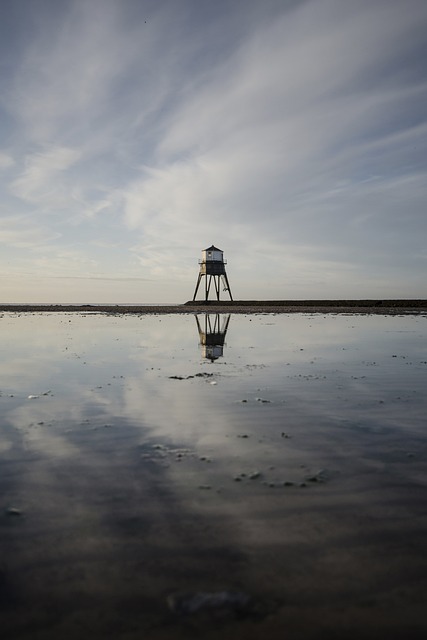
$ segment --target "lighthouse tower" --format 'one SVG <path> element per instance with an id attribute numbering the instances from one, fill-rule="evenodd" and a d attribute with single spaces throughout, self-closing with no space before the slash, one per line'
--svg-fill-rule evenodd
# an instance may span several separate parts
<path id="1" fill-rule="evenodd" d="M 200 267 L 198 278 L 193 298 L 194 302 L 202 279 L 205 276 L 205 301 L 208 301 L 211 285 L 213 280 L 217 301 L 220 301 L 220 289 L 222 284 L 224 291 L 228 291 L 231 300 L 233 300 L 225 268 L 226 262 L 223 257 L 223 252 L 213 245 L 202 251 L 202 259 L 199 263 Z"/>

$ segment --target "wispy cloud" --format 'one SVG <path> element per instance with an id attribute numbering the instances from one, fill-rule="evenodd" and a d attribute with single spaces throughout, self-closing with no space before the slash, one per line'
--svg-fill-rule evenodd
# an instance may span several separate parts
<path id="1" fill-rule="evenodd" d="M 34 153 L 26 157 L 24 162 L 25 166 L 24 171 L 11 183 L 11 190 L 15 196 L 32 203 L 44 203 L 54 209 L 59 203 L 63 205 L 65 200 L 69 198 L 69 193 L 65 194 L 65 190 L 61 180 L 61 174 L 75 164 L 81 155 L 78 150 L 62 147 L 48 149 L 42 152 Z"/>
<path id="2" fill-rule="evenodd" d="M 166 241 L 173 241 L 175 226 L 172 221 L 175 216 L 187 237 L 197 227 L 204 234 L 226 224 L 228 239 L 236 245 L 244 224 L 255 233 L 254 244 L 269 233 L 265 225 L 267 215 L 271 241 L 297 238 L 302 232 L 312 236 L 306 222 L 321 218 L 328 234 L 336 222 L 335 215 L 327 215 L 324 204 L 340 195 L 340 206 L 356 197 L 363 199 L 375 190 L 382 196 L 382 209 L 391 206 L 395 191 L 407 184 L 400 176 L 414 172 L 411 142 L 425 136 L 425 125 L 401 118 L 401 107 L 426 95 L 427 85 L 405 76 L 396 86 L 391 76 L 401 69 L 387 69 L 390 55 L 403 54 L 411 45 L 410 38 L 418 31 L 417 17 L 399 11 L 399 19 L 382 24 L 388 14 L 386 5 L 371 8 L 364 2 L 357 12 L 336 14 L 336 3 L 304 4 L 296 13 L 284 15 L 244 42 L 229 60 L 211 73 L 205 83 L 174 112 L 157 149 L 158 169 L 143 172 L 140 179 L 132 183 L 126 193 L 126 218 L 131 227 L 141 226 L 150 234 L 157 215 Z M 402 156 L 395 153 L 405 140 L 406 165 L 401 165 Z M 396 189 L 391 187 L 390 164 L 395 161 Z M 352 226 L 355 215 L 343 216 L 341 223 Z M 383 74 L 379 83 L 371 81 L 381 69 Z M 371 177 L 377 181 L 375 187 L 365 184 Z M 251 241 L 249 232 L 244 245 Z M 359 44 L 363 33 L 363 49 Z"/>
<path id="3" fill-rule="evenodd" d="M 6 245 L 12 248 L 19 249 L 34 249 L 43 246 L 58 239 L 59 235 L 57 232 L 53 231 L 46 226 L 39 226 L 26 216 L 0 217 L 0 244 Z"/>
<path id="4" fill-rule="evenodd" d="M 0 170 L 5 169 L 12 167 L 15 163 L 14 159 L 8 154 L 4 152 L 0 151 Z"/>

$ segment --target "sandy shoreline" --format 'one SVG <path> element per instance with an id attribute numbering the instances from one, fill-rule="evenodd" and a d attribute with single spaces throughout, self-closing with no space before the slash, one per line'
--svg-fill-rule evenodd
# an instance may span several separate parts
<path id="1" fill-rule="evenodd" d="M 418 300 L 347 300 L 311 301 L 307 300 L 295 301 L 245 301 L 221 303 L 211 301 L 207 303 L 190 303 L 174 305 L 112 305 L 84 304 L 80 305 L 56 304 L 0 304 L 0 312 L 15 313 L 99 313 L 116 315 L 131 314 L 183 314 L 206 313 L 231 313 L 235 314 L 284 313 L 333 313 L 376 314 L 382 315 L 413 314 L 427 312 L 427 300 Z"/>

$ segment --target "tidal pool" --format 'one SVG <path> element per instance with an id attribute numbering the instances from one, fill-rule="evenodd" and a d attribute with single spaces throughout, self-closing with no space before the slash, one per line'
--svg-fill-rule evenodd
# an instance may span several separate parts
<path id="1" fill-rule="evenodd" d="M 425 549 L 427 526 L 426 500 L 427 316 L 390 316 L 294 314 L 109 316 L 100 314 L 45 314 L 3 314 L 0 319 L 2 359 L 0 365 L 0 618 L 3 637 L 37 640 L 56 638 L 243 638 L 340 639 L 425 637 L 427 579 Z"/>

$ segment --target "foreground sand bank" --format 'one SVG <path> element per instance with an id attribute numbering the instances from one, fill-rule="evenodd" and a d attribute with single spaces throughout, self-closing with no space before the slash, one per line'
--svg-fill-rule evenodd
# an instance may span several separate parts
<path id="1" fill-rule="evenodd" d="M 284 300 L 270 301 L 229 301 L 221 302 L 211 301 L 207 303 L 201 302 L 188 302 L 184 304 L 172 305 L 127 305 L 123 304 L 113 305 L 84 304 L 80 305 L 60 304 L 0 304 L 0 312 L 13 312 L 17 313 L 36 312 L 67 312 L 82 313 L 93 312 L 113 314 L 164 314 L 213 313 L 241 313 L 245 314 L 264 313 L 349 313 L 382 314 L 420 313 L 427 310 L 427 300 L 418 299 L 408 300 L 306 300 L 288 301 Z"/>

